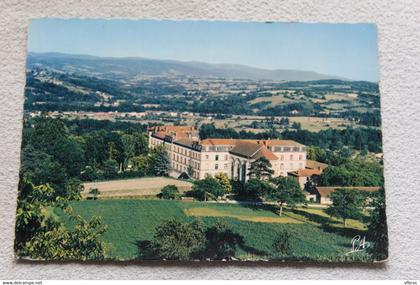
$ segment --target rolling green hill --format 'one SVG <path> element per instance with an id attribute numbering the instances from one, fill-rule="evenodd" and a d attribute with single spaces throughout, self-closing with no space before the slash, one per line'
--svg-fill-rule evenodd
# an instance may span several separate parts
<path id="1" fill-rule="evenodd" d="M 82 201 L 72 202 L 71 205 L 76 212 L 87 218 L 97 215 L 102 217 L 108 228 L 103 238 L 108 244 L 110 258 L 122 260 L 137 258 L 139 253 L 138 242 L 152 239 L 155 227 L 159 225 L 162 221 L 174 218 L 181 221 L 190 221 L 195 218 L 201 219 L 207 226 L 212 225 L 218 218 L 227 222 L 233 231 L 238 233 L 244 237 L 245 244 L 236 251 L 236 258 L 243 259 L 255 258 L 260 261 L 271 257 L 273 240 L 280 231 L 287 229 L 292 233 L 293 237 L 292 243 L 293 251 L 291 259 L 322 260 L 363 260 L 363 254 L 347 257 L 343 255 L 350 250 L 352 237 L 322 230 L 317 224 L 298 214 L 286 211 L 286 217 L 279 217 L 270 210 L 236 205 L 212 204 L 208 203 L 154 200 L 98 200 L 94 201 Z M 54 213 L 62 220 L 64 216 L 60 210 L 54 208 Z M 71 227 L 71 221 L 63 220 L 67 226 Z M 211 212 L 202 212 L 203 208 Z M 279 222 L 272 222 L 277 218 Z"/>

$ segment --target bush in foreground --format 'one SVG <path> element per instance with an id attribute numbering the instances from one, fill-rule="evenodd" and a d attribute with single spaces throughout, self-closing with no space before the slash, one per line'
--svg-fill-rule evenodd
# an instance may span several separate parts
<path id="1" fill-rule="evenodd" d="M 179 192 L 177 187 L 174 185 L 166 185 L 161 189 L 160 198 L 168 200 L 172 200 L 176 199 Z"/>
<path id="2" fill-rule="evenodd" d="M 279 233 L 277 237 L 275 239 L 273 243 L 273 250 L 276 255 L 288 255 L 292 254 L 291 238 L 291 234 L 287 231 L 282 231 L 284 232 Z"/>

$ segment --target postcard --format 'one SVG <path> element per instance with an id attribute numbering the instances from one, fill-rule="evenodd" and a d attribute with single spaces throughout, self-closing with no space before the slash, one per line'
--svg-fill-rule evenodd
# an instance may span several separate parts
<path id="1" fill-rule="evenodd" d="M 386 219 L 376 25 L 372 24 L 276 23 L 220 21 L 164 20 L 33 19 L 29 27 L 20 176 L 16 217 L 15 256 L 20 259 L 85 261 L 90 260 L 260 261 L 369 262 L 385 261 L 389 255 Z"/>

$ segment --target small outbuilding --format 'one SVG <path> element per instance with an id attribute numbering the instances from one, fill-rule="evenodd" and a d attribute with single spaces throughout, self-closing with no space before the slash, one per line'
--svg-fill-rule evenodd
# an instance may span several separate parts
<path id="1" fill-rule="evenodd" d="M 370 192 L 378 191 L 381 188 L 378 186 L 367 187 L 355 186 L 349 186 L 345 187 L 337 186 L 329 186 L 325 187 L 321 186 L 316 186 L 315 189 L 316 200 L 322 205 L 330 205 L 332 204 L 332 200 L 330 198 L 331 193 L 332 193 L 337 189 L 351 189 Z"/>

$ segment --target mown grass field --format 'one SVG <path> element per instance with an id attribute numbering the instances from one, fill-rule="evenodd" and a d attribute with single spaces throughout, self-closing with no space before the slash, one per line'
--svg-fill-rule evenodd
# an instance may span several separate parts
<path id="1" fill-rule="evenodd" d="M 219 218 L 227 222 L 232 230 L 242 235 L 245 241 L 244 245 L 237 249 L 236 257 L 240 259 L 264 260 L 272 257 L 272 244 L 277 234 L 286 229 L 292 233 L 293 259 L 332 260 L 345 259 L 345 253 L 351 249 L 351 240 L 354 234 L 360 232 L 356 230 L 347 229 L 344 233 L 341 229 L 332 227 L 324 228 L 322 224 L 322 217 L 313 212 L 306 216 L 301 210 L 296 211 L 286 210 L 284 217 L 279 217 L 268 208 L 263 208 L 252 206 L 173 201 L 161 200 L 148 200 L 132 199 L 128 200 L 87 200 L 72 202 L 71 205 L 76 212 L 86 218 L 94 216 L 102 216 L 104 222 L 108 228 L 102 239 L 109 244 L 108 258 L 123 260 L 134 259 L 138 257 L 138 242 L 152 239 L 155 227 L 165 220 L 173 218 L 183 221 L 190 221 L 194 219 L 201 219 L 207 227 L 211 225 Z M 66 219 L 60 209 L 54 209 L 54 214 L 70 228 L 72 223 Z"/>

